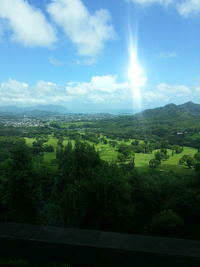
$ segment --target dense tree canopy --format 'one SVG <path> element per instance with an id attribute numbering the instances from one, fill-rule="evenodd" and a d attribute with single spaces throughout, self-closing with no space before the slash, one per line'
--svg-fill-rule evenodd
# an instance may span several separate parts
<path id="1" fill-rule="evenodd" d="M 86 228 L 134 233 L 191 238 L 200 238 L 200 232 L 197 226 L 200 222 L 199 212 L 200 203 L 199 192 L 200 184 L 198 174 L 189 177 L 167 172 L 161 172 L 155 168 L 161 163 L 156 159 L 151 160 L 149 170 L 141 174 L 134 169 L 134 162 L 108 163 L 100 159 L 99 155 L 93 146 L 87 143 L 78 141 L 74 144 L 69 142 L 65 145 L 60 145 L 57 154 L 57 169 L 52 169 L 42 163 L 42 157 L 38 162 L 37 156 L 30 147 L 26 146 L 22 139 L 8 146 L 9 158 L 5 158 L 0 165 L 1 170 L 0 179 L 0 200 L 1 220 L 63 226 Z M 162 149 L 159 153 L 166 155 L 166 151 Z"/>

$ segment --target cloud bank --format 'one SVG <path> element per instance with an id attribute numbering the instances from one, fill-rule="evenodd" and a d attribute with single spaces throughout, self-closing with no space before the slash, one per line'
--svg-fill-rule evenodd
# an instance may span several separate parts
<path id="1" fill-rule="evenodd" d="M 188 86 L 182 85 L 172 85 L 164 83 L 160 83 L 153 88 L 151 89 L 145 89 L 143 92 L 143 100 L 147 105 L 152 103 L 153 105 L 156 102 L 157 105 L 163 105 L 168 103 L 172 103 L 178 104 L 193 100 L 195 101 L 196 98 L 199 97 L 199 93 L 197 89 L 195 88 L 189 88 Z"/>
<path id="2" fill-rule="evenodd" d="M 25 105 L 46 104 L 58 104 L 70 107 L 76 108 L 82 105 L 94 105 L 97 110 L 99 105 L 106 110 L 110 110 L 114 107 L 133 108 L 133 94 L 131 84 L 127 82 L 119 82 L 117 76 L 113 75 L 106 75 L 104 76 L 94 76 L 87 82 L 68 82 L 64 85 L 60 85 L 52 82 L 39 81 L 34 85 L 32 86 L 26 83 L 10 79 L 6 82 L 0 83 L 0 93 L 1 105 L 16 105 L 21 106 Z M 151 88 L 144 86 L 141 90 L 143 108 L 145 108 L 157 105 L 164 105 L 173 102 L 177 104 L 197 99 L 200 95 L 200 87 L 190 88 L 184 85 L 172 85 L 165 83 L 161 83 Z"/>
<path id="3" fill-rule="evenodd" d="M 64 85 L 60 85 L 55 83 L 43 81 L 38 81 L 36 85 L 32 86 L 26 83 L 17 81 L 9 78 L 9 80 L 0 84 L 0 93 L 1 105 L 22 105 L 45 104 L 77 104 L 77 105 L 82 103 L 87 104 L 105 104 L 118 103 L 126 99 L 126 98 L 130 92 L 130 86 L 127 82 L 123 83 L 117 82 L 117 76 L 108 75 L 104 76 L 93 76 L 89 82 L 69 82 Z"/>
<path id="4" fill-rule="evenodd" d="M 174 1 L 172 0 L 128 0 L 128 2 L 133 2 L 139 4 L 143 6 L 148 6 L 154 4 L 158 4 L 167 5 L 172 3 Z"/>
<path id="5" fill-rule="evenodd" d="M 175 8 L 179 14 L 180 15 L 185 17 L 189 16 L 198 15 L 200 14 L 200 1 L 198 0 L 128 0 L 128 2 L 133 2 L 140 5 L 144 7 L 147 7 L 151 5 L 157 4 L 167 6 L 171 6 Z"/>

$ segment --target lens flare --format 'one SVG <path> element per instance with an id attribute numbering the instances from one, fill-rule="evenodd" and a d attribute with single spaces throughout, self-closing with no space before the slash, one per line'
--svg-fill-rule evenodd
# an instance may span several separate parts
<path id="1" fill-rule="evenodd" d="M 141 100 L 142 101 L 141 89 L 145 84 L 146 79 L 145 79 L 143 75 L 143 71 L 141 67 L 138 62 L 137 53 L 137 47 L 134 49 L 132 44 L 131 43 L 129 50 L 130 64 L 129 62 L 128 76 L 131 83 L 132 90 L 133 104 L 133 109 L 136 110 L 141 110 L 142 106 Z"/>

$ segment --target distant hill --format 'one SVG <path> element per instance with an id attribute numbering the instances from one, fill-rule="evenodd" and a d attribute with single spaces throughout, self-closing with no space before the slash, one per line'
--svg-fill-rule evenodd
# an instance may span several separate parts
<path id="1" fill-rule="evenodd" d="M 39 110 L 44 111 L 57 113 L 66 114 L 69 112 L 65 107 L 58 105 L 38 105 L 34 107 L 33 106 L 34 110 Z"/>
<path id="2" fill-rule="evenodd" d="M 200 104 L 196 104 L 192 102 L 187 102 L 187 103 L 180 105 L 177 107 L 181 110 L 187 112 L 194 115 L 200 116 Z"/>
<path id="3" fill-rule="evenodd" d="M 153 109 L 149 109 L 141 112 L 134 115 L 124 116 L 119 116 L 103 123 L 100 127 L 104 133 L 110 136 L 118 136 L 124 138 L 134 138 L 143 139 L 152 137 L 153 138 L 161 138 L 171 140 L 176 140 L 177 144 L 184 137 L 186 140 L 188 137 L 188 142 L 189 143 L 185 142 L 186 145 L 192 143 L 189 139 L 193 138 L 195 144 L 200 143 L 200 105 L 190 102 L 181 105 L 169 104 L 163 107 Z"/>
<path id="4" fill-rule="evenodd" d="M 155 109 L 149 109 L 137 114 L 138 116 L 138 114 L 149 117 L 150 116 L 162 116 L 166 117 L 168 115 L 175 117 L 174 116 L 181 113 L 186 113 L 189 115 L 200 116 L 200 104 L 196 104 L 192 102 L 188 102 L 180 105 L 176 105 L 172 103 L 167 105 L 163 107 L 153 108 Z"/>
<path id="5" fill-rule="evenodd" d="M 35 109 L 36 110 L 26 111 L 22 113 L 17 114 L 21 116 L 34 117 L 46 117 L 54 115 L 60 115 L 60 113 L 56 112 L 52 112 L 43 110 L 39 110 Z"/>
<path id="6" fill-rule="evenodd" d="M 6 106 L 0 107 L 0 112 L 2 112 L 26 115 L 31 114 L 32 111 L 34 114 L 36 110 L 39 115 L 39 111 L 40 112 L 44 114 L 44 112 L 60 114 L 67 114 L 68 112 L 68 111 L 65 107 L 58 105 L 36 105 L 34 106 L 25 107 L 11 106 Z"/>

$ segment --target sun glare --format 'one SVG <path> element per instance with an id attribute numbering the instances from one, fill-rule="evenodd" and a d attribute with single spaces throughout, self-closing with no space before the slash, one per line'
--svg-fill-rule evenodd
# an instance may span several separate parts
<path id="1" fill-rule="evenodd" d="M 137 49 L 133 49 L 132 45 L 129 52 L 130 60 L 128 72 L 128 76 L 131 83 L 132 88 L 133 106 L 134 109 L 141 110 L 141 89 L 144 85 L 145 81 L 143 74 L 143 71 L 141 67 L 138 62 L 137 55 Z"/>

